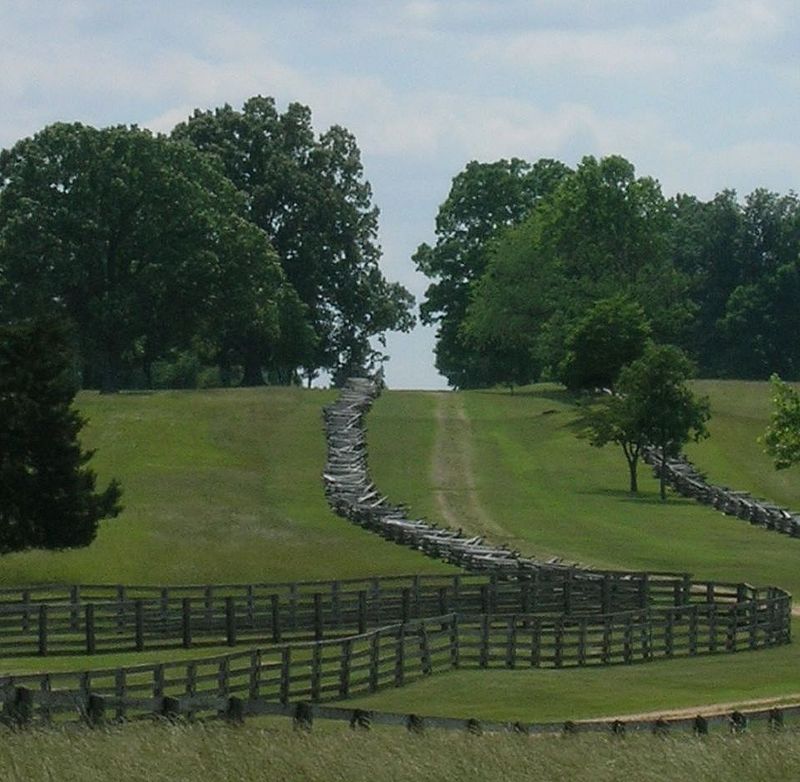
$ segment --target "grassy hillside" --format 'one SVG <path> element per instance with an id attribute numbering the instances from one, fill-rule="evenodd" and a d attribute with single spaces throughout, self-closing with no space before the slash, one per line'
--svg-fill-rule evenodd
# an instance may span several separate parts
<path id="1" fill-rule="evenodd" d="M 118 519 L 104 522 L 96 541 L 89 548 L 65 552 L 31 552 L 4 557 L 0 574 L 1 584 L 55 582 L 166 584 L 295 580 L 444 570 L 444 566 L 360 530 L 330 512 L 324 499 L 320 475 L 326 458 L 320 407 L 334 398 L 334 393 L 293 389 L 235 389 L 223 391 L 167 392 L 105 396 L 85 392 L 78 397 L 78 405 L 89 421 L 83 440 L 98 451 L 92 463 L 104 482 L 114 475 L 123 482 L 125 511 Z"/>
<path id="2" fill-rule="evenodd" d="M 575 407 L 569 395 L 555 387 L 539 386 L 512 394 L 499 391 L 457 393 L 388 393 L 378 401 L 369 421 L 372 462 L 375 481 L 396 498 L 407 497 L 418 513 L 441 519 L 443 508 L 463 526 L 538 556 L 557 555 L 589 565 L 627 569 L 688 570 L 699 578 L 781 585 L 800 595 L 800 542 L 754 527 L 674 495 L 664 504 L 657 498 L 657 483 L 643 466 L 640 497 L 631 497 L 627 491 L 627 470 L 622 454 L 613 448 L 595 449 L 574 436 Z M 483 718 L 561 719 L 760 698 L 800 692 L 800 652 L 795 645 L 766 652 L 703 658 L 599 670 L 459 672 L 360 701 L 370 707 L 406 711 L 418 703 L 431 704 L 441 714 L 471 713 Z M 691 456 L 717 480 L 773 497 L 772 489 L 782 484 L 781 501 L 800 506 L 798 469 L 777 475 L 755 441 L 767 421 L 768 384 L 703 382 L 717 416 L 712 423 L 712 439 L 695 448 Z"/>

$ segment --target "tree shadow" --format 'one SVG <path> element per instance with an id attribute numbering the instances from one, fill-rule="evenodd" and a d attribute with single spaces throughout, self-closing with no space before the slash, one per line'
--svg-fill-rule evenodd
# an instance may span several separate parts
<path id="1" fill-rule="evenodd" d="M 576 489 L 576 494 L 587 496 L 605 497 L 622 502 L 650 506 L 657 506 L 662 507 L 669 506 L 674 508 L 697 504 L 693 499 L 682 497 L 673 493 L 668 493 L 666 501 L 662 501 L 657 494 L 632 494 L 629 490 L 606 488 L 604 489 Z"/>

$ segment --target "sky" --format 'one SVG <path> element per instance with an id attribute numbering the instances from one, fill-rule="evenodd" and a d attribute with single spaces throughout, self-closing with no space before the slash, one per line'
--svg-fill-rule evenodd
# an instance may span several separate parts
<path id="1" fill-rule="evenodd" d="M 318 132 L 339 123 L 355 134 L 380 213 L 381 263 L 386 276 L 407 286 L 421 300 L 428 282 L 415 271 L 411 256 L 421 242 L 434 242 L 435 217 L 455 175 L 471 160 L 553 157 L 573 166 L 585 155 L 621 154 L 635 164 L 638 174 L 658 178 L 667 197 L 685 191 L 707 199 L 726 187 L 744 195 L 758 186 L 781 192 L 799 188 L 800 167 L 800 4 L 795 0 L 483 0 L 160 0 L 0 0 L 0 147 L 5 147 L 55 121 L 80 121 L 91 125 L 136 124 L 166 133 L 195 109 L 230 104 L 238 108 L 252 94 L 273 95 L 281 109 L 294 100 L 310 106 Z M 433 367 L 434 330 L 419 327 L 410 334 L 388 336 L 387 383 L 392 388 L 443 388 L 446 384 Z"/>

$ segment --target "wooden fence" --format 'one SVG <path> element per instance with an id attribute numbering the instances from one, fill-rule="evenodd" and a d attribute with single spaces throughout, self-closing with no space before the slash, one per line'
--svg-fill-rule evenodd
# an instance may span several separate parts
<path id="1" fill-rule="evenodd" d="M 656 659 L 758 649 L 789 641 L 789 624 L 784 596 L 775 596 L 741 603 L 690 603 L 678 606 L 651 607 L 616 613 L 548 616 L 521 613 L 468 615 L 454 613 L 386 625 L 366 633 L 325 640 L 289 643 L 207 658 L 88 671 L 14 675 L 0 678 L 0 690 L 7 711 L 18 703 L 20 687 L 30 694 L 31 704 L 45 720 L 60 712 L 77 713 L 90 696 L 111 699 L 116 719 L 160 711 L 168 697 L 172 709 L 191 714 L 217 708 L 218 700 L 234 696 L 248 702 L 261 700 L 286 704 L 293 701 L 325 702 L 400 686 L 444 670 L 529 667 L 552 668 L 646 662 Z"/>

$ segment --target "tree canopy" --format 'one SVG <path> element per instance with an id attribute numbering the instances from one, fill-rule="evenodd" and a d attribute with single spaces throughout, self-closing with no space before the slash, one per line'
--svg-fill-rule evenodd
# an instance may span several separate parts
<path id="1" fill-rule="evenodd" d="M 99 130 L 78 124 L 56 124 L 0 153 L 0 310 L 6 318 L 61 311 L 75 324 L 86 383 L 114 391 L 134 366 L 142 367 L 146 376 L 154 360 L 205 338 L 212 353 L 239 352 L 245 359 L 255 349 L 262 358 L 278 341 L 280 326 L 277 310 L 280 299 L 292 296 L 265 234 L 245 219 L 243 199 L 211 160 L 190 147 L 133 127 L 116 127 Z"/>
<path id="2" fill-rule="evenodd" d="M 684 444 L 690 440 L 698 440 L 708 436 L 706 423 L 710 416 L 709 403 L 706 398 L 696 398 L 687 383 L 693 372 L 693 366 L 684 353 L 674 346 L 660 346 L 650 343 L 641 357 L 624 367 L 619 374 L 616 393 L 603 399 L 587 410 L 580 423 L 580 435 L 588 438 L 591 444 L 599 448 L 611 442 L 620 445 L 628 462 L 631 492 L 637 492 L 637 464 L 643 447 L 649 445 L 659 448 L 663 466 L 667 458 L 677 456 Z M 665 470 L 661 469 L 660 498 L 666 499 Z"/>
<path id="3" fill-rule="evenodd" d="M 71 406 L 75 391 L 74 366 L 65 327 L 53 318 L 45 321 L 0 325 L 0 554 L 32 548 L 60 549 L 87 545 L 95 538 L 99 520 L 119 514 L 120 487 L 114 480 L 102 491 L 96 491 L 96 475 L 87 465 L 93 452 L 82 450 L 77 437 L 85 422 Z"/>
<path id="4" fill-rule="evenodd" d="M 506 381 L 509 372 L 519 374 L 520 362 L 528 360 L 524 345 L 511 347 L 506 334 L 495 334 L 487 340 L 492 343 L 492 350 L 486 350 L 476 329 L 470 336 L 462 330 L 472 285 L 484 274 L 491 244 L 507 227 L 520 223 L 536 204 L 552 191 L 570 169 L 558 161 L 542 159 L 533 164 L 516 158 L 490 163 L 471 162 L 453 180 L 449 195 L 439 209 L 436 221 L 436 244 L 421 244 L 413 256 L 417 268 L 432 280 L 421 307 L 422 322 L 437 324 L 436 366 L 452 385 L 463 387 L 483 386 Z"/>
<path id="5" fill-rule="evenodd" d="M 378 209 L 373 205 L 370 184 L 364 180 L 359 150 L 353 134 L 338 125 L 317 136 L 313 130 L 310 108 L 294 102 L 281 115 L 272 98 L 257 96 L 247 100 L 240 111 L 227 105 L 208 111 L 199 110 L 173 130 L 171 138 L 188 142 L 219 161 L 226 175 L 245 197 L 247 218 L 268 235 L 286 275 L 304 305 L 315 338 L 293 357 L 311 379 L 321 369 L 329 370 L 337 378 L 368 366 L 381 356 L 370 344 L 373 337 L 381 341 L 386 330 L 409 330 L 413 325 L 413 296 L 401 285 L 387 281 L 379 268 L 380 249 L 377 243 Z"/>

